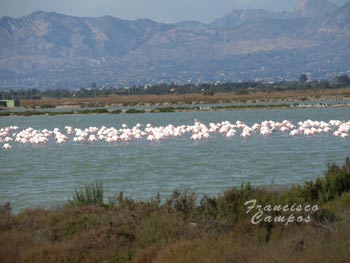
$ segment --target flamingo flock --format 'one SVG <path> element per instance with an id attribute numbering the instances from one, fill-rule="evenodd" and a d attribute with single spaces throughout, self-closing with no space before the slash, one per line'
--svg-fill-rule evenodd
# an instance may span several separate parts
<path id="1" fill-rule="evenodd" d="M 192 140 L 196 142 L 202 140 L 209 139 L 217 134 L 229 140 L 238 135 L 245 140 L 254 135 L 259 135 L 263 137 L 267 137 L 277 132 L 282 133 L 287 133 L 291 136 L 305 136 L 310 137 L 319 134 L 331 134 L 336 137 L 343 138 L 349 137 L 350 133 L 350 121 L 330 120 L 329 122 L 308 120 L 299 122 L 295 124 L 288 120 L 284 120 L 280 122 L 269 120 L 262 121 L 261 123 L 256 123 L 250 126 L 238 120 L 232 124 L 230 121 L 224 121 L 217 123 L 212 122 L 207 125 L 196 120 L 192 125 L 180 125 L 176 126 L 172 124 L 165 126 L 154 126 L 148 123 L 144 126 L 139 123 L 132 127 L 122 124 L 119 129 L 112 127 L 90 127 L 82 129 L 69 126 L 65 126 L 64 129 L 54 128 L 53 130 L 28 128 L 21 130 L 16 126 L 12 126 L 0 128 L 0 143 L 2 149 L 9 150 L 15 145 L 25 144 L 30 145 L 47 145 L 50 141 L 54 141 L 57 145 L 64 144 L 68 142 L 77 143 L 92 143 L 96 142 L 115 143 L 121 142 L 127 143 L 133 140 L 146 140 L 150 142 L 156 142 L 168 139 L 187 135 Z"/>

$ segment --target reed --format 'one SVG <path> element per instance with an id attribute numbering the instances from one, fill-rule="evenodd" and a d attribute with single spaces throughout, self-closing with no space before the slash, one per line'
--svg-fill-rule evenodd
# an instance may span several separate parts
<path id="1" fill-rule="evenodd" d="M 76 189 L 72 200 L 69 201 L 70 204 L 79 206 L 90 205 L 103 206 L 103 187 L 102 182 L 97 181 L 94 183 L 85 185 L 85 188 L 84 188 L 80 190 Z"/>

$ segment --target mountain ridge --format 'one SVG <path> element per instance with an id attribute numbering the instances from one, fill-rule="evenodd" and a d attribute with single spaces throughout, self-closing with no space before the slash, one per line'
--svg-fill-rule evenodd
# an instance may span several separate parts
<path id="1" fill-rule="evenodd" d="M 303 0 L 295 7 L 287 12 L 291 15 L 295 15 L 306 17 L 320 17 L 330 13 L 337 9 L 338 7 L 337 5 L 330 2 L 326 0 Z"/>
<path id="2" fill-rule="evenodd" d="M 304 0 L 298 6 L 305 6 L 306 13 L 295 12 L 299 7 L 287 12 L 273 12 L 261 9 L 245 10 L 234 10 L 211 23 L 205 24 L 195 21 L 184 21 L 172 24 L 166 24 L 147 19 L 125 20 L 109 16 L 101 16 L 96 18 L 78 17 L 51 12 L 38 11 L 20 18 L 0 17 L 0 88 L 25 87 L 53 88 L 59 86 L 72 87 L 90 86 L 94 81 L 104 85 L 118 86 L 137 84 L 152 84 L 162 82 L 186 83 L 193 82 L 237 81 L 251 79 L 297 79 L 302 72 L 309 72 L 316 78 L 329 78 L 338 73 L 345 73 L 349 70 L 350 52 L 350 1 L 344 5 L 336 8 L 331 4 L 326 8 L 319 9 L 324 0 Z M 313 7 L 319 14 L 310 11 Z"/>

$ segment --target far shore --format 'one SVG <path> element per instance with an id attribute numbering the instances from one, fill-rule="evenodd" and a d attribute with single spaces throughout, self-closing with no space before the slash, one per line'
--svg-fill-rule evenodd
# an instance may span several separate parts
<path id="1" fill-rule="evenodd" d="M 49 116 L 65 115 L 82 114 L 120 114 L 163 113 L 181 112 L 210 111 L 217 111 L 240 110 L 261 110 L 294 109 L 317 108 L 346 108 L 350 107 L 350 104 L 341 103 L 339 104 L 298 104 L 288 105 L 284 104 L 268 105 L 259 104 L 255 105 L 236 105 L 203 107 L 197 106 L 186 105 L 182 106 L 168 107 L 156 107 L 151 109 L 133 108 L 125 109 L 109 110 L 106 108 L 92 108 L 86 109 L 79 107 L 73 110 L 60 111 L 44 110 L 39 111 L 35 109 L 26 110 L 25 108 L 20 111 L 0 111 L 0 117 L 13 116 L 38 116 L 42 115 Z"/>
<path id="2" fill-rule="evenodd" d="M 168 95 L 119 96 L 115 95 L 106 97 L 86 98 L 65 98 L 59 99 L 47 98 L 43 98 L 39 100 L 20 100 L 20 107 L 0 109 L 0 116 L 22 116 L 45 115 L 89 114 L 113 114 L 175 112 L 202 111 L 246 110 L 296 109 L 309 108 L 321 108 L 350 107 L 350 89 L 338 89 L 336 90 L 296 91 L 266 92 L 238 95 L 235 93 L 218 93 L 212 96 L 207 96 L 202 94 Z"/>

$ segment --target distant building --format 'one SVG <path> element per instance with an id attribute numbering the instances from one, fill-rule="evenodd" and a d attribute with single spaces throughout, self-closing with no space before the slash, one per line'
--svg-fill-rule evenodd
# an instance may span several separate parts
<path id="1" fill-rule="evenodd" d="M 0 107 L 4 107 L 11 108 L 20 106 L 20 101 L 18 100 L 0 100 Z"/>

